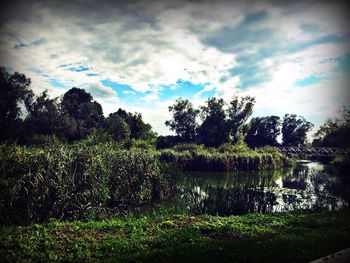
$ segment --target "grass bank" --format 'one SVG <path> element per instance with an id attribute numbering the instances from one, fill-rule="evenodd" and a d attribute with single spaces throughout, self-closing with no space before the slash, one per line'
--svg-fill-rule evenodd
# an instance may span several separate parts
<path id="1" fill-rule="evenodd" d="M 109 220 L 83 222 L 79 221 L 67 222 L 51 221 L 46 224 L 34 224 L 27 227 L 2 227 L 0 233 L 0 252 L 3 261 L 47 262 L 54 261 L 96 262 L 100 261 L 123 262 L 306 262 L 345 248 L 350 246 L 350 210 L 345 210 L 333 212 L 301 213 L 296 212 L 286 213 L 251 214 L 225 217 L 202 215 L 203 216 L 174 215 L 133 218 L 124 218 Z"/>

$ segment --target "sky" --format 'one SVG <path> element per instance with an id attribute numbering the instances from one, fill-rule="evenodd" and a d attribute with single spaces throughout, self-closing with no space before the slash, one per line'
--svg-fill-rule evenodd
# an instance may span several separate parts
<path id="1" fill-rule="evenodd" d="M 0 14 L 0 64 L 9 70 L 23 73 L 32 80 L 32 88 L 37 95 L 47 89 L 51 96 L 59 96 L 72 87 L 84 88 L 101 104 L 105 115 L 122 108 L 131 112 L 141 112 L 145 121 L 151 124 L 154 130 L 161 135 L 172 134 L 164 122 L 172 117 L 167 109 L 179 97 L 188 99 L 196 106 L 203 105 L 209 97 L 218 96 L 229 102 L 233 95 L 244 96 L 249 95 L 257 98 L 253 116 L 283 115 L 290 112 L 301 115 L 315 124 L 314 132 L 326 119 L 335 116 L 342 105 L 349 105 L 350 49 L 349 11 L 346 5 L 338 1 L 148 1 L 105 1 L 101 0 L 41 1 L 3 2 Z"/>

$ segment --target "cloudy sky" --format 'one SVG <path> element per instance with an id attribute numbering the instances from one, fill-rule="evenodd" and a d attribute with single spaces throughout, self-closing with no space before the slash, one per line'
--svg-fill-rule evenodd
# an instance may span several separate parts
<path id="1" fill-rule="evenodd" d="M 0 13 L 0 64 L 12 71 L 24 73 L 32 79 L 32 88 L 37 94 L 46 89 L 54 96 L 59 96 L 73 86 L 87 89 L 102 105 L 105 116 L 121 107 L 132 112 L 139 111 L 160 135 L 171 133 L 163 123 L 170 117 L 167 108 L 178 97 L 188 98 L 196 105 L 201 105 L 208 97 L 219 96 L 229 101 L 233 94 L 255 96 L 257 103 L 253 116 L 282 115 L 286 113 L 295 113 L 304 116 L 318 126 L 328 118 L 334 116 L 341 105 L 349 104 L 350 37 L 348 8 L 340 2 L 332 1 L 230 1 L 122 1 L 74 0 L 70 1 L 34 1 L 12 2 L 2 6 Z"/>

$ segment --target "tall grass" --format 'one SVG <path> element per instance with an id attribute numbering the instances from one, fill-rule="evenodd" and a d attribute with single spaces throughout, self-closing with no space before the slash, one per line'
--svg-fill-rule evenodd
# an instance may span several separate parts
<path id="1" fill-rule="evenodd" d="M 251 150 L 245 145 L 233 145 L 227 144 L 217 148 L 210 148 L 208 149 L 201 146 L 190 145 L 188 146 L 183 145 L 177 146 L 172 149 L 168 149 L 161 151 L 160 160 L 175 163 L 187 171 L 227 171 L 250 170 L 259 170 L 277 167 L 282 167 L 290 164 L 290 160 L 284 156 L 277 150 L 271 147 L 259 152 Z"/>
<path id="2" fill-rule="evenodd" d="M 41 222 L 50 218 L 65 219 L 84 219 L 93 218 L 109 209 L 115 209 L 120 210 L 129 208 L 136 204 L 158 198 L 164 198 L 170 193 L 173 186 L 170 172 L 162 168 L 157 157 L 145 151 L 132 149 L 128 151 L 121 149 L 118 144 L 108 143 L 90 145 L 86 143 L 79 143 L 72 145 L 58 144 L 39 147 L 27 147 L 8 145 L 0 145 L 0 223 L 18 223 Z"/>

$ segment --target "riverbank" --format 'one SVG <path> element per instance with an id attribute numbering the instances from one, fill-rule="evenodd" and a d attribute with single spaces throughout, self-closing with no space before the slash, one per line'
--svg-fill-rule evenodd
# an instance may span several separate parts
<path id="1" fill-rule="evenodd" d="M 218 148 L 206 148 L 201 145 L 188 144 L 178 145 L 172 149 L 161 151 L 131 147 L 127 149 L 125 145 L 114 142 L 97 143 L 86 140 L 72 144 L 53 143 L 45 145 L 28 147 L 6 144 L 0 145 L 0 211 L 5 211 L 0 214 L 0 224 L 26 224 L 38 222 L 44 222 L 51 218 L 66 220 L 97 219 L 105 218 L 105 213 L 116 212 L 123 212 L 141 203 L 167 199 L 173 193 L 175 181 L 175 174 L 179 169 L 192 170 L 225 171 L 248 170 L 260 170 L 287 165 L 289 160 L 273 148 L 268 148 L 262 152 L 256 152 L 243 145 L 224 145 Z"/>
<path id="2" fill-rule="evenodd" d="M 46 224 L 36 224 L 26 227 L 2 227 L 0 237 L 0 253 L 4 261 L 48 262 L 53 261 L 80 261 L 89 262 L 93 261 L 134 262 L 243 262 L 307 262 L 327 255 L 350 246 L 350 209 L 344 209 L 339 211 L 307 213 L 296 212 L 284 213 L 269 213 L 265 214 L 253 213 L 241 216 L 234 216 L 224 217 L 203 215 L 199 216 L 179 215 L 169 215 L 145 217 L 130 217 L 101 221 L 91 221 L 85 222 L 77 221 L 69 222 L 51 221 Z"/>

